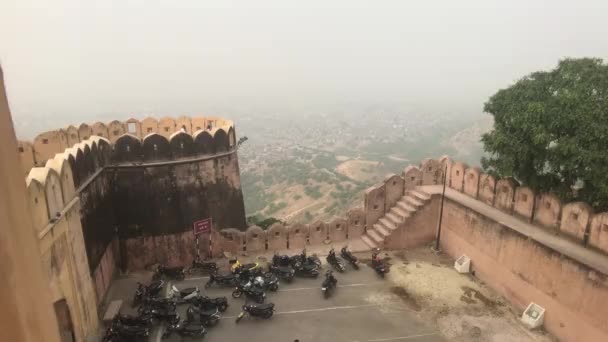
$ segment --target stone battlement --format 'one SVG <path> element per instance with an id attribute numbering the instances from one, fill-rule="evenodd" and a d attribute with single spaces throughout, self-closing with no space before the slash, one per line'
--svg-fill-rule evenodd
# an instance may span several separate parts
<path id="1" fill-rule="evenodd" d="M 119 145 L 121 153 L 119 162 L 179 158 L 193 155 L 214 153 L 228 150 L 235 145 L 234 122 L 216 117 L 189 117 L 183 116 L 176 119 L 166 117 L 159 120 L 149 117 L 141 121 L 133 118 L 123 122 L 115 120 L 107 124 L 97 122 L 91 125 L 82 123 L 78 128 L 72 125 L 66 128 L 44 132 L 35 137 L 33 142 L 20 141 L 18 146 L 23 170 L 27 174 L 32 167 L 45 165 L 46 161 L 54 157 L 54 155 L 85 141 L 94 136 L 106 139 L 112 146 Z"/>

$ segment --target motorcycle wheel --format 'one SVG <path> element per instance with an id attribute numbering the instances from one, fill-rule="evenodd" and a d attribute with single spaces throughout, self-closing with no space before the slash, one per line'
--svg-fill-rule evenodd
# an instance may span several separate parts
<path id="1" fill-rule="evenodd" d="M 323 291 L 324 293 L 324 298 L 328 298 L 329 296 L 329 290 L 325 289 L 327 290 Z"/>
<path id="2" fill-rule="evenodd" d="M 235 298 L 240 298 L 242 295 L 242 291 L 237 289 L 232 292 L 232 297 Z"/>
<path id="3" fill-rule="evenodd" d="M 203 325 L 211 327 L 216 326 L 219 321 L 219 319 L 214 319 L 216 318 L 209 320 Z"/>
<path id="4" fill-rule="evenodd" d="M 212 281 L 210 280 L 206 283 L 205 283 L 204 287 L 207 288 L 208 288 L 212 285 Z"/>
<path id="5" fill-rule="evenodd" d="M 245 315 L 244 312 L 241 312 L 236 318 L 235 322 L 237 323 L 241 322 L 240 321 L 244 316 Z"/>
<path id="6" fill-rule="evenodd" d="M 228 306 L 228 304 L 226 303 L 222 303 L 218 305 L 217 308 L 220 312 L 225 312 Z"/>
<path id="7" fill-rule="evenodd" d="M 270 286 L 269 289 L 270 290 L 274 292 L 276 292 L 278 289 L 278 285 L 276 284 L 274 284 Z"/>
<path id="8" fill-rule="evenodd" d="M 265 298 L 263 297 L 259 297 L 255 298 L 255 301 L 259 304 L 263 304 L 265 300 Z"/>
<path id="9" fill-rule="evenodd" d="M 359 270 L 359 267 L 357 263 L 353 263 L 353 267 L 355 270 Z"/>
<path id="10" fill-rule="evenodd" d="M 185 278 L 185 272 L 182 272 L 178 275 L 177 280 L 183 281 Z"/>
<path id="11" fill-rule="evenodd" d="M 273 316 L 273 312 L 271 311 L 267 311 L 269 312 L 264 312 L 261 316 L 262 318 L 267 319 L 268 319 Z"/>

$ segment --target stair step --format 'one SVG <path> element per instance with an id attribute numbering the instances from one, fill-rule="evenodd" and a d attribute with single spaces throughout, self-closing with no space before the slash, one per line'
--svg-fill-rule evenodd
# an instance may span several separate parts
<path id="1" fill-rule="evenodd" d="M 427 201 L 431 199 L 431 195 L 421 190 L 415 189 L 411 190 L 408 191 L 408 192 L 418 199 L 422 201 Z"/>
<path id="2" fill-rule="evenodd" d="M 368 246 L 372 249 L 373 249 L 377 248 L 377 244 L 371 240 L 372 239 L 365 235 L 362 235 L 361 238 L 362 241 Z"/>
<path id="3" fill-rule="evenodd" d="M 384 226 L 388 229 L 392 230 L 396 230 L 398 226 L 385 217 L 379 219 L 379 223 Z"/>
<path id="4" fill-rule="evenodd" d="M 389 230 L 381 225 L 377 224 L 374 224 L 373 226 L 375 231 L 385 238 L 386 237 L 388 237 L 391 233 Z"/>
<path id="5" fill-rule="evenodd" d="M 379 233 L 372 229 L 373 230 L 369 230 L 365 233 L 377 244 L 383 244 L 381 243 L 385 240 L 384 239 Z"/>
<path id="6" fill-rule="evenodd" d="M 397 201 L 397 206 L 401 209 L 411 214 L 412 213 L 418 210 L 417 209 L 417 208 L 411 204 L 405 201 L 405 199 L 403 199 L 398 202 Z"/>
<path id="7" fill-rule="evenodd" d="M 401 218 L 402 221 L 404 221 L 408 218 L 410 217 L 410 213 L 407 211 L 397 206 L 396 206 L 392 208 L 391 209 L 389 212 L 394 214 Z"/>
<path id="8" fill-rule="evenodd" d="M 405 198 L 404 198 L 407 203 L 408 204 L 417 208 L 423 206 L 424 204 L 423 202 L 416 198 L 410 195 L 406 195 Z"/>
<path id="9" fill-rule="evenodd" d="M 399 216 L 389 211 L 385 216 L 388 219 L 396 225 L 398 225 L 403 222 L 403 219 Z"/>

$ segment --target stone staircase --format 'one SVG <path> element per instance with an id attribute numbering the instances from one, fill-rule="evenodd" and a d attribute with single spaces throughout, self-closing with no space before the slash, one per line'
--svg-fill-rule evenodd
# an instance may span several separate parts
<path id="1" fill-rule="evenodd" d="M 424 206 L 426 202 L 430 200 L 431 195 L 417 189 L 407 190 L 405 195 L 382 217 L 371 228 L 367 228 L 366 232 L 361 238 L 366 245 L 370 248 L 383 248 L 385 238 L 391 235 L 393 231 L 397 230 L 401 226 L 420 208 Z"/>

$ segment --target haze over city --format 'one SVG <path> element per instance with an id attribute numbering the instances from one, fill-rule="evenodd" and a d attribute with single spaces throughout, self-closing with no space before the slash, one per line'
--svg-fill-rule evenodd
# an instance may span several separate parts
<path id="1" fill-rule="evenodd" d="M 55 125 L 112 118 L 118 116 L 173 115 L 189 113 L 228 115 L 267 113 L 282 115 L 325 113 L 337 110 L 360 112 L 371 106 L 399 109 L 400 115 L 413 117 L 428 112 L 461 115 L 477 115 L 490 95 L 528 73 L 553 67 L 561 57 L 608 56 L 608 3 L 602 0 L 568 1 L 385 1 L 380 4 L 370 1 L 179 1 L 115 1 L 93 2 L 67 1 L 5 1 L 0 4 L 0 56 L 8 86 L 14 119 L 20 137 L 31 138 L 44 129 L 51 129 L 49 117 Z"/>

